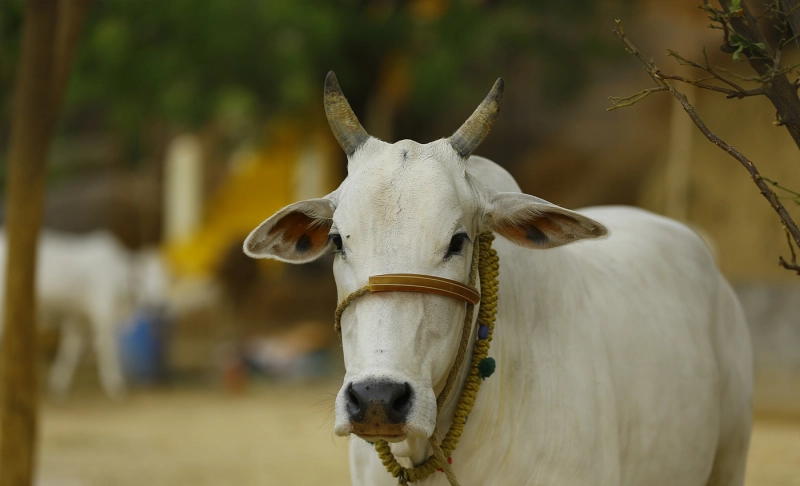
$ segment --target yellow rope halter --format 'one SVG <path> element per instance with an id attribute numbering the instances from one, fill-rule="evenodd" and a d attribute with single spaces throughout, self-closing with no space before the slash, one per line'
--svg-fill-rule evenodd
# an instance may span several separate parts
<path id="1" fill-rule="evenodd" d="M 443 470 L 452 486 L 458 486 L 458 482 L 448 462 L 451 453 L 455 450 L 483 379 L 492 373 L 481 369 L 481 365 L 487 357 L 494 327 L 497 308 L 499 261 L 496 251 L 492 247 L 493 233 L 485 232 L 477 236 L 478 250 L 473 253 L 469 286 L 474 288 L 477 275 L 480 274 L 480 304 L 477 322 L 478 330 L 486 329 L 478 334 L 479 339 L 474 344 L 471 367 L 461 396 L 454 412 L 452 423 L 440 446 L 438 439 L 438 427 L 435 427 L 429 441 L 434 453 L 418 466 L 406 469 L 398 463 L 386 441 L 382 440 L 375 443 L 375 448 L 386 469 L 403 484 L 422 480 L 437 470 Z M 462 337 L 455 361 L 448 375 L 445 386 L 437 398 L 437 418 L 454 384 L 465 358 L 474 310 L 474 304 L 467 304 L 467 310 L 462 331 Z M 356 299 L 371 291 L 368 285 L 357 290 L 344 299 L 337 307 L 334 317 L 334 325 L 341 338 L 341 317 L 346 307 Z"/>

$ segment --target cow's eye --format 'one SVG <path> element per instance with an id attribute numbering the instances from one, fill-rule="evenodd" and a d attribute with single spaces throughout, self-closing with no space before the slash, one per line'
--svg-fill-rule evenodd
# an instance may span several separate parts
<path id="1" fill-rule="evenodd" d="M 328 238 L 329 242 L 331 242 L 334 244 L 337 253 L 341 253 L 343 250 L 342 243 L 342 239 L 340 234 L 330 234 Z"/>
<path id="2" fill-rule="evenodd" d="M 454 235 L 451 240 L 445 259 L 446 260 L 455 255 L 461 254 L 464 244 L 470 240 L 467 234 L 462 232 Z"/>

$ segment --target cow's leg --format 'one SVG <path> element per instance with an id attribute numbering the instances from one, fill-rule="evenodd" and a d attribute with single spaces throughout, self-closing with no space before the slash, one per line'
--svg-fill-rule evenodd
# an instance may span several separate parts
<path id="1" fill-rule="evenodd" d="M 125 393 L 125 384 L 124 377 L 122 372 L 117 339 L 114 330 L 105 328 L 99 329 L 98 326 L 94 326 L 94 345 L 98 363 L 98 371 L 101 384 L 106 394 L 111 398 L 117 399 L 122 397 Z"/>
<path id="2" fill-rule="evenodd" d="M 743 486 L 745 478 L 745 470 L 749 440 L 749 430 L 741 432 L 738 437 L 734 437 L 719 446 L 715 458 L 711 475 L 706 486 Z"/>
<path id="3" fill-rule="evenodd" d="M 72 316 L 68 316 L 64 320 L 61 327 L 61 333 L 56 357 L 50 369 L 49 376 L 49 386 L 52 393 L 60 397 L 64 397 L 68 391 L 84 348 L 84 339 L 78 322 Z"/>
<path id="4" fill-rule="evenodd" d="M 721 419 L 719 440 L 711 474 L 706 486 L 740 486 L 744 484 L 746 463 L 752 425 L 753 364 L 747 325 L 742 311 L 729 286 L 723 282 L 718 308 L 717 335 L 717 356 L 721 373 Z"/>

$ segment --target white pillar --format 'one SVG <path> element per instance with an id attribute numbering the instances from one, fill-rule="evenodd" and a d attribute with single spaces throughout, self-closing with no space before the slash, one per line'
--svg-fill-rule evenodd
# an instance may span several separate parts
<path id="1" fill-rule="evenodd" d="M 295 201 L 322 197 L 327 193 L 327 184 L 328 169 L 324 152 L 320 149 L 318 141 L 313 140 L 304 144 L 293 168 L 293 195 Z"/>
<path id="2" fill-rule="evenodd" d="M 163 218 L 163 237 L 166 241 L 187 238 L 200 225 L 202 214 L 202 153 L 199 141 L 194 135 L 186 134 L 173 139 L 167 151 L 163 188 L 164 213 Z"/>

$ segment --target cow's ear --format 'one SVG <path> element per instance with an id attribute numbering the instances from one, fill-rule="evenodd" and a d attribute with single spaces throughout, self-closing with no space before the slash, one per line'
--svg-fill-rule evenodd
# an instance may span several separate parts
<path id="1" fill-rule="evenodd" d="M 604 236 L 609 232 L 602 224 L 580 214 L 549 203 L 541 199 L 521 193 L 495 193 L 489 199 L 485 222 L 488 228 L 521 246 L 539 249 L 553 248 L 584 239 L 591 239 Z"/>
<path id="2" fill-rule="evenodd" d="M 252 231 L 244 243 L 244 253 L 253 258 L 270 258 L 291 263 L 305 263 L 315 260 L 324 254 L 329 246 L 328 235 L 335 207 L 333 202 L 326 198 L 296 202 L 280 210 Z"/>

